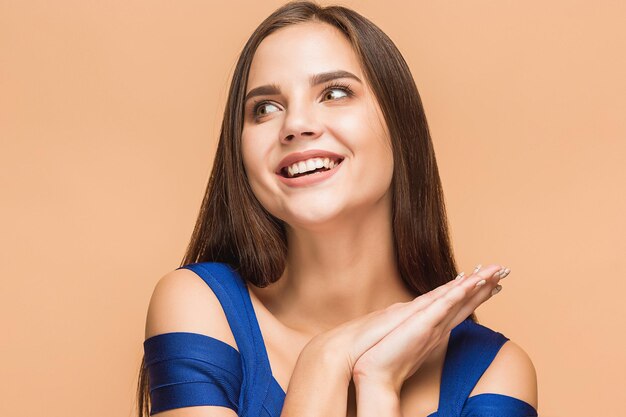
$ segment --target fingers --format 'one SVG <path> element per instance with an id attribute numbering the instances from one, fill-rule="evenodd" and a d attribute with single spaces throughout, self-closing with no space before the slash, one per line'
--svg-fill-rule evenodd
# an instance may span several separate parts
<path id="1" fill-rule="evenodd" d="M 413 300 L 407 303 L 407 311 L 413 314 L 421 310 L 429 305 L 434 301 L 444 295 L 454 287 L 461 283 L 461 278 L 458 276 L 464 277 L 464 275 L 459 274 L 456 279 L 452 279 L 446 283 L 422 295 L 417 297 Z"/>
<path id="2" fill-rule="evenodd" d="M 459 273 L 455 278 L 429 292 L 418 297 L 409 303 L 409 307 L 413 313 L 417 312 L 431 304 L 432 302 L 448 293 L 451 289 L 460 285 L 467 279 L 473 276 L 478 272 L 480 272 L 479 276 L 483 276 L 483 279 L 488 278 L 488 275 L 484 275 L 486 271 L 493 269 L 492 267 L 499 267 L 499 265 L 491 265 L 485 268 L 479 265 L 467 277 L 464 272 Z"/>
<path id="3" fill-rule="evenodd" d="M 434 330 L 441 336 L 445 334 L 475 310 L 482 302 L 491 297 L 491 291 L 501 278 L 495 274 L 503 269 L 498 265 L 489 265 L 470 274 L 450 281 L 421 296 L 407 303 L 399 303 L 351 321 L 328 332 L 321 343 L 326 343 L 330 340 L 338 352 L 348 346 L 350 362 L 353 364 L 361 355 L 397 329 L 407 338 L 421 338 L 418 333 Z M 482 285 L 475 285 L 483 280 Z"/>
<path id="4" fill-rule="evenodd" d="M 498 265 L 490 265 L 489 267 L 478 270 L 474 277 L 468 284 L 469 290 L 466 294 L 466 298 L 458 303 L 457 308 L 450 309 L 450 313 L 442 323 L 445 331 L 449 331 L 461 322 L 471 314 L 483 303 L 499 292 L 503 288 L 499 284 L 500 280 L 505 278 L 510 272 L 510 268 L 502 267 Z M 481 285 L 476 287 L 477 283 Z"/>
<path id="5" fill-rule="evenodd" d="M 390 306 L 385 309 L 374 312 L 350 322 L 342 330 L 345 334 L 349 334 L 352 330 L 360 335 L 353 340 L 354 355 L 359 356 L 381 340 L 403 323 L 428 306 L 435 300 L 446 294 L 450 289 L 460 284 L 462 280 L 456 280 L 452 279 L 446 283 L 422 295 L 407 303 L 398 303 Z"/>
<path id="6" fill-rule="evenodd" d="M 341 326 L 329 335 L 331 338 L 336 335 L 358 335 L 358 337 L 352 337 L 350 341 L 353 357 L 358 357 L 409 319 L 416 316 L 418 312 L 426 309 L 435 301 L 445 296 L 454 288 L 464 284 L 466 278 L 461 278 L 456 280 L 452 279 L 445 284 L 438 287 L 422 295 L 407 303 L 398 303 L 381 310 L 366 315 Z M 341 336 L 338 343 L 343 344 Z"/>
<path id="7" fill-rule="evenodd" d="M 491 296 L 491 290 L 499 279 L 495 276 L 502 268 L 498 265 L 490 265 L 482 269 L 478 269 L 468 277 L 464 277 L 457 280 L 453 280 L 422 296 L 410 303 L 423 305 L 421 309 L 384 336 L 387 342 L 386 346 L 405 346 L 416 352 L 421 349 L 428 351 L 438 344 L 443 336 L 466 317 L 481 303 Z M 466 313 L 464 317 L 461 313 L 464 309 Z"/>
<path id="8" fill-rule="evenodd" d="M 467 305 L 476 306 L 485 300 L 484 295 L 487 288 L 489 288 L 489 295 L 494 285 L 494 274 L 502 269 L 500 265 L 490 265 L 484 268 L 479 266 L 468 276 L 453 280 L 452 286 L 444 285 L 439 296 L 421 310 L 419 315 L 423 325 L 427 327 L 438 328 L 444 332 L 455 318 L 460 310 Z"/>
<path id="9" fill-rule="evenodd" d="M 405 316 L 409 313 L 407 318 L 397 325 L 424 328 L 438 328 L 444 333 L 462 309 L 471 310 L 465 317 L 471 313 L 480 303 L 486 300 L 485 293 L 495 286 L 494 281 L 498 280 L 495 276 L 503 269 L 498 265 L 490 265 L 484 268 L 479 266 L 468 276 L 461 275 L 445 284 L 411 301 L 405 309 L 398 314 Z M 406 335 L 410 337 L 411 330 Z M 464 317 L 457 321 L 462 321 Z"/>

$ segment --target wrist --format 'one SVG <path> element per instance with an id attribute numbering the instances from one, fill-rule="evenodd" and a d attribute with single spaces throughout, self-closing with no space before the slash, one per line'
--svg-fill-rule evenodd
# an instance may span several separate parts
<path id="1" fill-rule="evenodd" d="M 389 384 L 378 381 L 369 380 L 365 379 L 361 379 L 358 383 L 355 380 L 355 386 L 356 392 L 358 417 L 378 416 L 383 415 L 391 417 L 397 417 L 401 416 L 400 399 L 399 390 Z"/>
<path id="2" fill-rule="evenodd" d="M 316 350 L 304 349 L 300 354 L 289 382 L 280 417 L 316 417 L 321 416 L 338 417 L 347 415 L 348 391 L 350 380 L 346 378 L 342 368 L 336 365 L 338 361 L 329 360 L 329 356 L 320 354 Z"/>
<path id="3" fill-rule="evenodd" d="M 365 394 L 373 391 L 378 392 L 385 396 L 390 397 L 395 397 L 399 398 L 400 394 L 400 389 L 396 387 L 391 383 L 380 380 L 369 378 L 362 378 L 362 377 L 357 380 L 354 380 L 356 392 L 361 392 Z"/>
<path id="4" fill-rule="evenodd" d="M 367 373 L 362 371 L 358 371 L 355 369 L 352 374 L 352 378 L 355 384 L 356 388 L 362 387 L 362 389 L 382 391 L 388 393 L 392 393 L 399 396 L 402 385 L 402 381 L 394 381 L 388 378 L 388 376 L 383 376 L 373 373 Z"/>
<path id="5" fill-rule="evenodd" d="M 337 354 L 337 350 L 332 348 L 331 344 L 324 342 L 315 338 L 308 343 L 300 353 L 297 363 L 302 363 L 302 366 L 317 371 L 321 371 L 324 373 L 330 373 L 337 379 L 343 382 L 347 385 L 352 381 L 352 368 L 349 361 Z"/>

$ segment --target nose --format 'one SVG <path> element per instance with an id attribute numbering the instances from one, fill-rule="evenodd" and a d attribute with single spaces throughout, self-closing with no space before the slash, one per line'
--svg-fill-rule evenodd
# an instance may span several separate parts
<path id="1" fill-rule="evenodd" d="M 288 108 L 285 112 L 285 116 L 282 128 L 280 133 L 281 143 L 289 143 L 298 138 L 306 138 L 313 139 L 319 137 L 322 131 L 321 124 L 317 118 L 316 119 L 315 111 L 312 107 L 305 105 L 299 105 Z"/>

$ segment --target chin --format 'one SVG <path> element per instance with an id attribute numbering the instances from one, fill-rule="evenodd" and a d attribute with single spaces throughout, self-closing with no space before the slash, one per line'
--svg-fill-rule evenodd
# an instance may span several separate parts
<path id="1" fill-rule="evenodd" d="M 308 229 L 313 230 L 322 230 L 330 227 L 334 227 L 335 223 L 339 221 L 342 213 L 339 209 L 335 210 L 327 206 L 322 206 L 320 207 L 307 207 L 305 211 L 292 212 L 288 215 L 282 214 L 281 219 L 291 227 Z"/>

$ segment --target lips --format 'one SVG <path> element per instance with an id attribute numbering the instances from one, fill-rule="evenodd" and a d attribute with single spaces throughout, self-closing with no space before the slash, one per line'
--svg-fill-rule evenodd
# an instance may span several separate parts
<path id="1" fill-rule="evenodd" d="M 317 157 L 322 158 L 328 158 L 332 159 L 336 161 L 342 160 L 345 158 L 338 154 L 324 150 L 315 149 L 302 152 L 298 152 L 292 153 L 288 155 L 280 161 L 276 170 L 275 173 L 282 176 L 283 169 L 293 164 L 293 163 Z"/>
<path id="2" fill-rule="evenodd" d="M 279 181 L 290 189 L 306 189 L 309 187 L 316 187 L 331 180 L 342 168 L 345 164 L 342 162 L 330 169 L 323 171 L 319 171 L 300 176 L 289 177 L 277 174 L 277 177 Z"/>

